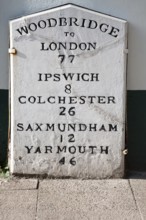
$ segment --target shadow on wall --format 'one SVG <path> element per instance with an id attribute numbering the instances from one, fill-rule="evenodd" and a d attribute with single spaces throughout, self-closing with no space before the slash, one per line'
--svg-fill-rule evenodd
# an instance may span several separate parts
<path id="1" fill-rule="evenodd" d="M 8 90 L 0 90 L 0 166 L 4 167 L 7 161 L 7 157 L 8 141 Z"/>

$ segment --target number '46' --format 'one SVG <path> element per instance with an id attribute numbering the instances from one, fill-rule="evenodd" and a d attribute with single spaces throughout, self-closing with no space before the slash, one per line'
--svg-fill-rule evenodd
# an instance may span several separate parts
<path id="1" fill-rule="evenodd" d="M 77 165 L 76 164 L 75 157 L 74 157 L 70 159 L 69 163 L 73 166 Z M 65 163 L 65 157 L 61 158 L 62 159 L 58 162 L 62 165 L 66 164 Z"/>

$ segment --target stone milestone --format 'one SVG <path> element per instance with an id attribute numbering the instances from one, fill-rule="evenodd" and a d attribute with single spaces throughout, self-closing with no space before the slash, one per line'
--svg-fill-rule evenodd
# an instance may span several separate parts
<path id="1" fill-rule="evenodd" d="M 17 53 L 11 55 L 11 132 L 10 155 L 10 163 L 11 173 L 16 174 L 35 174 L 46 175 L 50 177 L 96 178 L 122 177 L 124 173 L 124 158 L 123 151 L 125 147 L 125 96 L 126 74 L 126 57 L 125 50 L 126 48 L 127 22 L 123 20 L 92 11 L 84 8 L 69 4 L 45 11 L 10 21 L 10 48 L 14 48 Z"/>

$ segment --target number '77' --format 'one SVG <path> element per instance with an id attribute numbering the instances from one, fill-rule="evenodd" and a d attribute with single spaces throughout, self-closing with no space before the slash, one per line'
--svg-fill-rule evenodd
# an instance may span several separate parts
<path id="1" fill-rule="evenodd" d="M 65 55 L 58 55 L 58 58 L 60 58 L 60 63 L 64 62 L 65 58 Z M 75 55 L 69 55 L 68 57 L 70 61 L 70 63 L 74 63 L 73 62 Z"/>

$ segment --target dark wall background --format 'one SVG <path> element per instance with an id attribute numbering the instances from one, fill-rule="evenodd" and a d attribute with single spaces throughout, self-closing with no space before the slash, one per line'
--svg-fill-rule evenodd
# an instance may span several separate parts
<path id="1" fill-rule="evenodd" d="M 146 91 L 128 91 L 127 96 L 127 129 L 128 127 L 127 136 L 127 144 L 129 153 L 128 154 L 126 160 L 126 167 L 130 170 L 141 170 L 146 171 Z"/>
<path id="2" fill-rule="evenodd" d="M 4 167 L 7 162 L 7 157 L 8 141 L 8 90 L 0 90 L 0 165 Z"/>

